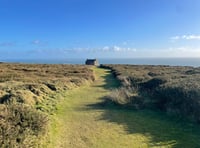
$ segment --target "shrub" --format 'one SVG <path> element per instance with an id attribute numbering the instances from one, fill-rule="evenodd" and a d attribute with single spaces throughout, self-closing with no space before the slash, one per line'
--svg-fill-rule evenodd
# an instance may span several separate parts
<path id="1" fill-rule="evenodd" d="M 131 96 L 123 95 L 127 93 L 120 90 L 119 92 L 115 91 L 111 93 L 110 98 L 117 103 L 128 106 L 132 106 L 138 108 L 142 108 L 144 107 L 152 109 L 159 109 L 166 112 L 170 114 L 174 114 L 185 118 L 189 118 L 196 121 L 200 122 L 200 68 L 189 67 L 185 66 L 163 66 L 141 65 L 103 65 L 100 67 L 112 69 L 111 70 L 116 78 L 121 81 L 122 87 L 129 88 L 133 88 L 138 91 L 135 96 Z"/>
<path id="2" fill-rule="evenodd" d="M 146 82 L 140 84 L 141 89 L 146 89 L 144 90 L 148 91 L 146 90 L 151 91 L 158 87 L 162 84 L 166 83 L 166 80 L 159 78 L 154 78 Z"/>
<path id="3" fill-rule="evenodd" d="M 38 141 L 37 137 L 44 134 L 45 132 L 48 119 L 47 116 L 36 110 L 40 110 L 48 114 L 52 114 L 52 110 L 56 109 L 55 105 L 58 100 L 52 96 L 56 96 L 55 93 L 63 91 L 86 84 L 86 82 L 90 82 L 95 80 L 95 76 L 91 67 L 86 66 L 82 65 L 52 64 L 15 64 L 1 63 L 0 66 L 0 128 L 0 147 L 34 147 Z"/>
<path id="4" fill-rule="evenodd" d="M 47 116 L 40 112 L 32 108 L 27 105 L 21 104 L 14 104 L 10 105 L 1 105 L 0 108 L 0 143 L 1 147 L 35 147 L 38 143 L 38 136 L 46 134 L 45 133 L 48 120 Z"/>
<path id="5" fill-rule="evenodd" d="M 188 89 L 181 87 L 161 87 L 163 88 L 158 88 L 152 98 L 156 100 L 155 102 L 157 107 L 158 108 L 167 112 L 170 114 L 175 114 L 179 116 L 186 117 L 190 117 L 188 118 L 194 119 L 199 122 L 200 122 L 200 90 L 196 89 L 190 90 L 192 89 Z"/>

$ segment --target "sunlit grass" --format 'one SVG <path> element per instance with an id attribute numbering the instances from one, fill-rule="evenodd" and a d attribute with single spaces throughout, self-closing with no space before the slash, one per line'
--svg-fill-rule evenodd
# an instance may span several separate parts
<path id="1" fill-rule="evenodd" d="M 48 115 L 54 114 L 56 107 L 57 102 L 61 101 L 62 99 L 60 92 L 67 91 L 71 89 L 79 87 L 81 85 L 89 83 L 94 80 L 93 70 L 91 70 L 91 67 L 82 65 L 66 65 L 34 64 L 28 64 L 0 63 L 0 147 L 36 147 L 45 142 L 48 123 Z M 58 124 L 55 126 L 51 126 L 56 129 L 53 131 L 57 132 L 56 128 Z"/>
<path id="2" fill-rule="evenodd" d="M 186 123 L 175 118 L 169 117 L 162 113 L 145 110 L 141 111 L 131 110 L 126 109 L 110 104 L 104 104 L 102 99 L 109 93 L 111 88 L 114 88 L 119 86 L 117 81 L 109 74 L 109 71 L 99 69 L 95 69 L 98 78 L 94 84 L 90 86 L 88 85 L 68 92 L 63 95 L 63 99 L 57 107 L 58 109 L 52 117 L 54 120 L 52 121 L 51 139 L 48 147 L 57 147 L 86 148 L 90 147 L 105 148 L 135 148 L 158 147 L 200 147 L 200 135 L 199 126 L 191 123 Z"/>

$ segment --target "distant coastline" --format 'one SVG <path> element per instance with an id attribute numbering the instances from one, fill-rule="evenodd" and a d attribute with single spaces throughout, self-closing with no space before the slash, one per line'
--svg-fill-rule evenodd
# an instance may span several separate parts
<path id="1" fill-rule="evenodd" d="M 99 59 L 97 58 L 100 64 L 122 64 L 141 65 L 162 65 L 179 66 L 187 66 L 200 67 L 200 58 L 99 58 Z M 2 59 L 1 62 L 2 63 L 6 62 L 11 63 L 19 63 L 44 64 L 84 64 L 86 59 L 82 58 L 78 59 L 73 59 L 67 58 L 69 59 Z"/>

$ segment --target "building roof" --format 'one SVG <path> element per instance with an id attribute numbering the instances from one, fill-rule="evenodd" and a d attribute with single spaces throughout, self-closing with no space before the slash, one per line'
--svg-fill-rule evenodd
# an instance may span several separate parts
<path id="1" fill-rule="evenodd" d="M 87 65 L 98 65 L 98 63 L 97 59 L 87 59 L 85 63 Z"/>
<path id="2" fill-rule="evenodd" d="M 97 61 L 97 59 L 88 59 L 85 61 L 92 62 Z"/>

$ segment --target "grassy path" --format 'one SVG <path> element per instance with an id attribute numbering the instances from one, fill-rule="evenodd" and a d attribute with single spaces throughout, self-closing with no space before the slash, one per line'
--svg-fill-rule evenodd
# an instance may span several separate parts
<path id="1" fill-rule="evenodd" d="M 70 91 L 65 94 L 65 97 L 58 106 L 58 109 L 53 117 L 53 121 L 50 132 L 50 141 L 48 147 L 54 148 L 56 147 L 71 148 L 121 148 L 160 147 L 200 147 L 200 132 L 199 127 L 191 124 L 186 124 L 178 122 L 174 119 L 170 119 L 160 113 L 158 113 L 147 111 L 136 111 L 123 109 L 110 105 L 105 105 L 101 104 L 102 98 L 108 94 L 110 89 L 118 86 L 118 84 L 108 71 L 101 69 L 95 69 L 98 79 L 92 85 L 83 87 Z"/>

